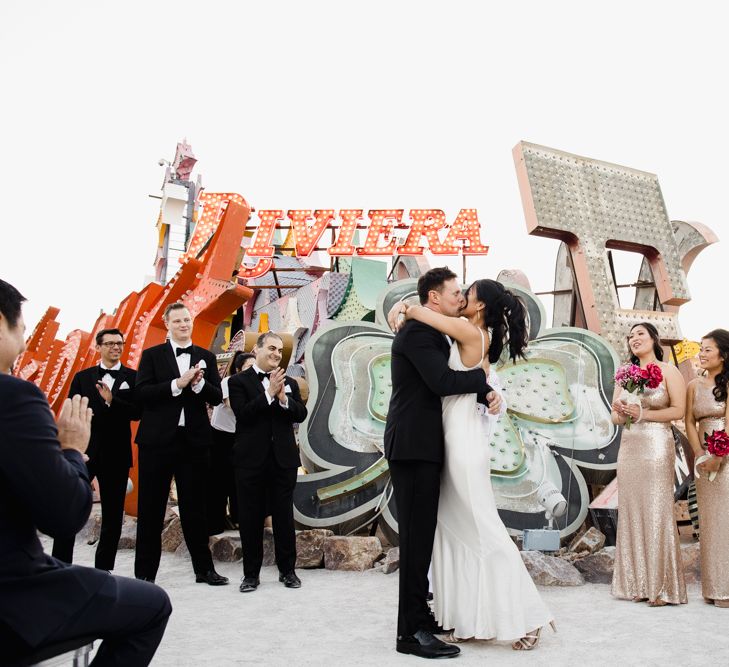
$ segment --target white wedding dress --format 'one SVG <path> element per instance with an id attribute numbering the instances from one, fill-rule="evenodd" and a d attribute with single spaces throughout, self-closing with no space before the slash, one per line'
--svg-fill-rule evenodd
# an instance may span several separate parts
<path id="1" fill-rule="evenodd" d="M 524 564 L 497 511 L 490 478 L 490 433 L 498 417 L 478 414 L 476 394 L 447 396 L 442 401 L 445 442 L 445 460 L 441 478 L 440 498 L 432 561 L 434 615 L 442 627 L 454 630 L 454 636 L 461 638 L 515 640 L 548 623 L 553 617 L 541 598 Z M 452 343 L 448 367 L 458 371 L 470 370 L 461 360 L 457 342 Z M 490 373 L 488 380 L 491 387 L 500 392 L 501 388 L 497 373 Z"/>

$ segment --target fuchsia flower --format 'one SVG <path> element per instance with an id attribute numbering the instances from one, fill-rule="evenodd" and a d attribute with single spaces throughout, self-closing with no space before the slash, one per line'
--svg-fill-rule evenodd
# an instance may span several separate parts
<path id="1" fill-rule="evenodd" d="M 642 371 L 643 375 L 647 380 L 646 386 L 651 389 L 657 388 L 663 380 L 662 372 L 659 366 L 655 364 L 648 364 L 644 370 Z"/>
<path id="2" fill-rule="evenodd" d="M 705 440 L 708 453 L 717 457 L 723 457 L 729 455 L 729 435 L 723 430 L 715 430 L 710 435 L 705 433 Z"/>
<path id="3" fill-rule="evenodd" d="M 660 368 L 657 364 L 648 364 L 645 369 L 641 369 L 639 365 L 633 364 L 627 364 L 620 367 L 615 374 L 615 382 L 625 390 L 629 394 L 643 394 L 646 387 L 653 389 L 657 388 L 660 384 L 663 378 L 662 372 Z M 632 417 L 626 416 L 626 428 L 629 429 L 632 423 Z M 639 404 L 639 399 L 636 397 L 628 401 Z M 627 393 L 623 395 L 627 398 Z"/>
<path id="4" fill-rule="evenodd" d="M 637 364 L 627 364 L 620 367 L 616 373 L 615 378 L 616 383 L 631 393 L 643 393 L 646 387 L 653 389 L 657 388 L 663 379 L 662 371 L 657 364 L 648 364 L 645 369 L 641 369 Z"/>

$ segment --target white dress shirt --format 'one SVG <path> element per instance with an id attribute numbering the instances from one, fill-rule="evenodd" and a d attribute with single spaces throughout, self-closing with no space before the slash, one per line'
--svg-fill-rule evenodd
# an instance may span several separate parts
<path id="1" fill-rule="evenodd" d="M 109 389 L 111 391 L 113 387 L 114 382 L 114 378 L 108 373 L 104 373 L 101 376 L 101 380 Z M 120 370 L 122 365 L 121 362 L 117 362 L 115 365 L 107 370 Z M 103 362 L 99 362 L 100 373 L 108 367 L 103 366 Z M 105 400 L 106 407 L 110 407 L 110 402 Z"/>
<path id="2" fill-rule="evenodd" d="M 103 373 L 101 376 L 101 381 L 111 390 L 114 383 L 114 379 L 111 374 L 107 373 Z M 121 362 L 117 362 L 114 366 L 111 367 L 107 370 L 119 371 L 122 365 Z M 103 362 L 99 363 L 100 370 L 100 374 L 107 369 L 103 364 Z"/>
<path id="3" fill-rule="evenodd" d="M 268 401 L 269 405 L 274 401 L 274 397 L 270 395 L 268 390 L 270 385 L 269 377 L 264 377 L 262 381 L 265 392 L 266 397 Z M 259 368 L 256 363 L 253 363 L 252 368 L 257 373 L 267 373 Z M 279 401 L 279 403 L 284 409 L 288 409 L 288 396 L 285 401 Z"/>
<path id="4" fill-rule="evenodd" d="M 176 359 L 177 365 L 181 376 L 190 369 L 191 356 L 188 352 L 177 356 L 177 349 L 182 346 L 170 339 L 169 341 Z M 171 381 L 171 390 L 174 397 L 179 396 L 183 390 L 177 384 L 177 377 Z M 200 393 L 206 380 L 203 378 L 195 385 L 191 385 L 193 393 Z M 185 427 L 185 414 L 183 408 L 180 415 L 178 426 Z M 185 347 L 192 346 L 191 341 Z"/>

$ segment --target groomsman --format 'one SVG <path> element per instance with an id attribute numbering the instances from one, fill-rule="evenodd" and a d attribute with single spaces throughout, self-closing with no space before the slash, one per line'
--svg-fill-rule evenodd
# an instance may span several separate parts
<path id="1" fill-rule="evenodd" d="M 259 336 L 254 351 L 256 360 L 252 367 L 231 377 L 229 381 L 229 401 L 236 418 L 235 444 L 233 450 L 233 459 L 239 504 L 239 524 L 243 555 L 244 577 L 239 589 L 243 593 L 255 591 L 260 583 L 259 574 L 263 558 L 263 533 L 267 496 L 270 501 L 276 560 L 280 575 L 279 580 L 288 588 L 300 588 L 301 582 L 295 572 L 296 546 L 293 512 L 293 495 L 300 459 L 292 424 L 304 421 L 307 414 L 296 381 L 286 377 L 283 369 L 278 367 L 282 358 L 283 342 L 276 333 L 268 332 Z"/>
<path id="2" fill-rule="evenodd" d="M 96 477 L 99 482 L 102 516 L 100 537 L 95 557 L 95 568 L 111 571 L 114 567 L 116 554 L 122 526 L 129 469 L 132 465 L 130 421 L 140 419 L 132 398 L 135 384 L 136 372 L 120 363 L 124 342 L 123 333 L 118 329 L 105 329 L 96 334 L 96 348 L 100 355 L 100 364 L 76 373 L 71 383 L 69 398 L 78 395 L 88 398 L 88 405 L 93 411 L 87 466 L 90 480 Z M 61 538 L 54 541 L 53 556 L 67 563 L 72 563 L 75 538 Z"/>
<path id="3" fill-rule="evenodd" d="M 175 478 L 183 533 L 190 553 L 197 582 L 215 586 L 227 584 L 229 580 L 215 571 L 208 543 L 205 506 L 205 493 L 209 451 L 212 435 L 206 404 L 218 405 L 222 397 L 215 356 L 208 350 L 192 344 L 193 321 L 188 310 L 181 302 L 167 305 L 163 319 L 169 333 L 168 342 L 145 350 L 142 354 L 137 375 L 136 398 L 143 411 L 136 439 L 139 449 L 139 493 L 135 577 L 153 582 L 158 570 L 161 553 L 161 535 L 171 480 Z"/>

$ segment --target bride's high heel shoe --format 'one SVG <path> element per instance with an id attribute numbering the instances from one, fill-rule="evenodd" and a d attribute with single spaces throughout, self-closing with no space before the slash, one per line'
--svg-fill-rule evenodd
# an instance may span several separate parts
<path id="1" fill-rule="evenodd" d="M 451 631 L 445 635 L 441 637 L 442 641 L 449 643 L 462 643 L 470 641 L 474 638 L 473 637 L 467 638 L 463 638 L 455 636 L 455 631 Z"/>
<path id="2" fill-rule="evenodd" d="M 538 645 L 541 637 L 541 632 L 542 628 L 541 627 L 512 643 L 512 649 L 515 650 L 527 650 L 526 651 L 535 649 Z M 549 625 L 555 633 L 557 632 L 555 622 L 550 620 Z"/>

